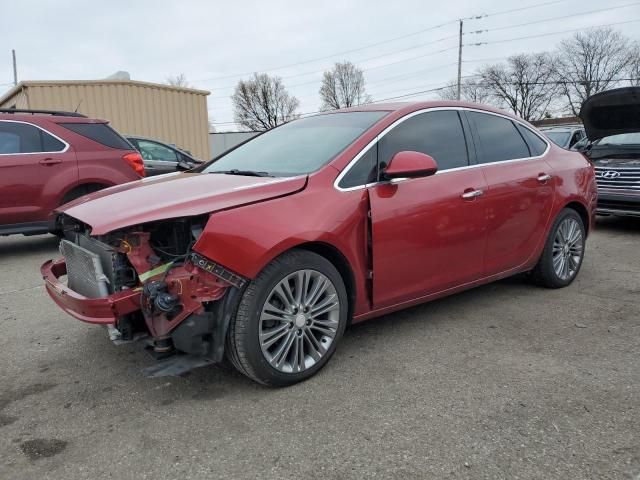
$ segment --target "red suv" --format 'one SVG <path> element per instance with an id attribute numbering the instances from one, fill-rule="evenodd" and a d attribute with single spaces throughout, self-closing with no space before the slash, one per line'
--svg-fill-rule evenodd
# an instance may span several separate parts
<path id="1" fill-rule="evenodd" d="M 123 185 L 64 206 L 61 217 L 67 239 L 62 241 L 63 258 L 41 266 L 48 292 L 62 309 L 84 322 L 108 325 L 111 337 L 119 342 L 148 336 L 153 354 L 162 360 L 145 371 L 149 375 L 179 374 L 191 368 L 220 361 L 225 353 L 238 370 L 260 383 L 281 386 L 304 380 L 320 370 L 334 352 L 347 325 L 526 271 L 540 284 L 553 289 L 571 284 L 582 266 L 586 238 L 593 225 L 597 195 L 593 167 L 582 154 L 565 150 L 546 140 L 533 126 L 511 115 L 484 106 L 455 102 L 422 103 L 369 105 L 300 119 L 267 132 L 193 171 Z"/>
<path id="2" fill-rule="evenodd" d="M 140 179 L 145 174 L 141 156 L 128 142 L 102 120 L 89 119 L 78 113 L 9 109 L 0 111 L 0 235 L 21 233 L 26 235 L 45 233 L 57 229 L 53 223 L 53 210 L 65 203 L 88 193 L 110 186 Z"/>

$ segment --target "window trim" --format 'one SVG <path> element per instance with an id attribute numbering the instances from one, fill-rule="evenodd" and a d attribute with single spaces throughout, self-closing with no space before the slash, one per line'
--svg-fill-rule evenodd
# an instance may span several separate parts
<path id="1" fill-rule="evenodd" d="M 17 155 L 30 155 L 53 154 L 65 153 L 70 149 L 70 144 L 58 136 L 38 125 L 29 122 L 16 120 L 0 119 L 0 123 L 15 123 L 27 125 L 34 127 L 51 136 L 62 143 L 63 143 L 64 147 L 62 150 L 54 151 L 30 152 L 6 153 L 0 153 L 0 156 Z"/>
<path id="2" fill-rule="evenodd" d="M 395 179 L 392 181 L 379 181 L 352 187 L 343 188 L 339 186 L 340 181 L 360 158 L 381 139 L 390 131 L 405 121 L 419 114 L 436 111 L 446 111 L 448 110 L 477 112 L 500 117 L 511 121 L 516 122 L 529 130 L 540 138 L 546 145 L 546 149 L 539 155 L 499 161 L 490 163 L 471 163 L 471 155 L 469 155 L 469 165 L 436 172 L 436 175 L 468 169 L 476 168 L 542 158 L 548 153 L 551 148 L 550 143 L 521 120 L 504 114 L 480 109 L 464 107 L 431 107 L 412 112 L 398 119 L 388 126 L 366 145 L 347 165 L 340 173 L 333 184 L 334 188 L 342 192 L 347 192 L 371 187 L 378 184 L 404 181 L 410 179 Z M 517 127 L 516 131 L 521 135 Z M 476 148 L 474 144 L 474 153 Z"/>

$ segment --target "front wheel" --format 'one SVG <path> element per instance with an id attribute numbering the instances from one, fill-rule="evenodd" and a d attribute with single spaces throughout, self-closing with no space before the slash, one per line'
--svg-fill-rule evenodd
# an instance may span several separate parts
<path id="1" fill-rule="evenodd" d="M 235 318 L 230 325 L 227 347 L 228 357 L 238 370 L 259 383 L 272 386 L 287 386 L 309 378 L 322 368 L 333 354 L 346 326 L 348 313 L 348 299 L 343 280 L 334 266 L 322 256 L 303 250 L 292 250 L 273 260 L 251 283 L 244 292 Z"/>
<path id="2" fill-rule="evenodd" d="M 576 278 L 583 261 L 585 248 L 585 228 L 581 217 L 575 210 L 566 208 L 561 211 L 554 223 L 548 237 L 542 254 L 536 266 L 532 272 L 534 280 L 540 285 L 550 288 L 559 288 L 567 286 Z"/>

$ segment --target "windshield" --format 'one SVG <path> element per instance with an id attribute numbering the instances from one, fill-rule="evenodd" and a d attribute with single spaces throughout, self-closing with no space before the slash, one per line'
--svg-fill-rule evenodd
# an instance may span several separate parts
<path id="1" fill-rule="evenodd" d="M 320 115 L 297 120 L 268 131 L 233 150 L 206 167 L 203 171 L 207 173 L 237 171 L 241 172 L 254 171 L 276 176 L 289 176 L 312 173 L 329 162 L 378 120 L 389 112 L 383 111 L 368 111 L 366 112 L 349 112 Z"/>
<path id="2" fill-rule="evenodd" d="M 632 133 L 628 133 L 609 136 L 603 138 L 596 142 L 596 146 L 625 145 L 640 145 L 640 132 L 634 132 Z"/>
<path id="3" fill-rule="evenodd" d="M 545 131 L 544 133 L 555 143 L 560 146 L 565 146 L 567 143 L 570 137 L 570 132 L 561 132 Z"/>

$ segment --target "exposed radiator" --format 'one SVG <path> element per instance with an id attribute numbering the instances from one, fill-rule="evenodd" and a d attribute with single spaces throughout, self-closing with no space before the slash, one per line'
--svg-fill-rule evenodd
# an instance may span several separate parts
<path id="1" fill-rule="evenodd" d="M 60 244 L 60 249 L 62 254 L 65 258 L 67 271 L 67 284 L 70 289 L 86 297 L 91 298 L 103 297 L 109 295 L 109 279 L 104 273 L 99 255 L 94 253 L 67 240 L 62 240 Z"/>

